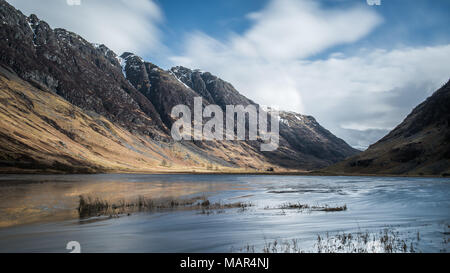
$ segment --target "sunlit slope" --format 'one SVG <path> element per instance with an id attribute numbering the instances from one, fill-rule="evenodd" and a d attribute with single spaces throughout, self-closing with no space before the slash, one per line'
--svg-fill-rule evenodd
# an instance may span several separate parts
<path id="1" fill-rule="evenodd" d="M 92 112 L 84 111 L 49 91 L 38 89 L 23 81 L 6 68 L 2 67 L 0 71 L 0 172 L 56 172 L 79 173 L 106 172 L 116 171 L 129 172 L 202 171 L 242 171 L 246 168 L 237 168 L 250 162 L 262 168 L 270 166 L 244 143 L 211 143 L 207 149 L 198 146 L 191 143 L 169 143 L 153 140 L 146 136 L 134 133 L 115 125 L 102 116 Z"/>
<path id="2" fill-rule="evenodd" d="M 76 172 L 95 172 L 112 170 L 123 171 L 142 171 L 162 168 L 161 163 L 166 159 L 174 164 L 181 163 L 177 158 L 176 147 L 156 144 L 148 138 L 132 134 L 122 128 L 116 126 L 98 114 L 85 112 L 53 93 L 37 89 L 22 81 L 13 74 L 2 69 L 0 76 L 0 157 L 1 171 L 12 171 L 20 169 L 51 171 Z M 190 164 L 183 160 L 183 165 Z"/>

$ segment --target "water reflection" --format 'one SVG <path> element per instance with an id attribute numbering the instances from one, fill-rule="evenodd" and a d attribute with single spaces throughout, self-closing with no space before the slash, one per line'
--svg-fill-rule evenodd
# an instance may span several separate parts
<path id="1" fill-rule="evenodd" d="M 302 248 L 312 249 L 318 234 L 340 232 L 379 231 L 388 227 L 405 236 L 415 237 L 420 232 L 419 250 L 427 252 L 440 252 L 448 249 L 450 214 L 450 180 L 425 178 L 343 177 L 272 176 L 182 175 L 105 175 L 75 176 L 7 176 L 0 178 L 0 218 L 3 225 L 40 220 L 39 224 L 0 228 L 0 252 L 64 252 L 67 241 L 78 240 L 86 252 L 228 252 L 248 244 L 254 246 L 259 252 L 267 241 L 297 239 Z M 142 195 L 152 198 L 173 198 L 196 195 L 205 193 L 212 202 L 249 202 L 254 205 L 246 211 L 235 209 L 205 215 L 198 211 L 182 211 L 151 213 L 139 213 L 115 219 L 102 218 L 79 222 L 75 210 L 80 193 L 111 199 L 124 199 Z M 337 212 L 311 211 L 292 209 L 278 209 L 284 203 L 296 203 L 314 206 L 347 206 L 349 210 Z"/>
<path id="2" fill-rule="evenodd" d="M 76 209 L 81 195 L 115 202 L 119 200 L 131 200 L 140 196 L 157 200 L 169 198 L 176 199 L 196 194 L 207 194 L 228 189 L 232 186 L 231 184 L 202 182 L 191 180 L 182 181 L 177 179 L 168 181 L 165 176 L 139 175 L 134 176 L 126 175 L 97 175 L 93 176 L 77 175 L 69 176 L 17 176 L 3 177 L 0 181 L 0 228 L 5 227 L 36 222 L 58 221 L 72 219 L 78 216 Z"/>

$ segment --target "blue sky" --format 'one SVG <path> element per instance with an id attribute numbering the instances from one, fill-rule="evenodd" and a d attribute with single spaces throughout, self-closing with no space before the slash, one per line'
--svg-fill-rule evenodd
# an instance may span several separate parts
<path id="1" fill-rule="evenodd" d="M 401 46 L 413 46 L 446 44 L 450 42 L 449 28 L 450 22 L 450 0 L 384 0 L 380 6 L 372 6 L 371 8 L 381 15 L 384 22 L 366 37 L 353 44 L 331 48 L 313 57 L 326 58 L 332 51 L 349 51 L 364 47 L 379 47 L 390 49 Z M 199 31 L 218 39 L 223 39 L 231 32 L 240 34 L 244 32 L 250 27 L 251 23 L 246 16 L 250 13 L 259 11 L 267 5 L 268 0 L 225 0 L 209 1 L 201 0 L 177 1 L 157 0 L 156 2 L 163 10 L 165 19 L 161 26 L 163 33 L 163 41 L 173 52 L 177 53 L 183 48 L 179 39 L 188 33 Z M 357 5 L 367 5 L 366 0 L 316 0 L 325 8 L 346 8 Z M 158 63 L 166 63 L 165 55 Z M 145 56 L 151 59 L 156 56 Z"/>
<path id="2" fill-rule="evenodd" d="M 209 71 L 230 82 L 243 94 L 259 103 L 314 116 L 325 127 L 354 146 L 363 149 L 377 140 L 401 122 L 412 109 L 448 80 L 450 76 L 450 13 L 450 0 L 382 0 L 381 6 L 368 6 L 365 0 L 137 0 L 81 0 L 80 6 L 69 6 L 66 0 L 7 0 L 26 14 L 34 13 L 54 27 L 61 27 L 74 31 L 92 42 L 103 43 L 119 54 L 124 51 L 131 51 L 166 69 L 178 65 Z"/>
<path id="3" fill-rule="evenodd" d="M 383 23 L 366 37 L 347 47 L 351 49 L 363 47 L 373 47 L 389 49 L 407 46 L 418 46 L 425 45 L 429 46 L 450 43 L 449 27 L 450 23 L 450 1 L 444 0 L 384 0 L 381 5 L 372 7 L 383 19 Z M 347 4 L 358 2 L 360 3 L 365 1 L 352 0 L 344 1 L 338 1 Z M 328 2 L 336 2 L 334 1 L 325 1 Z"/>
<path id="4" fill-rule="evenodd" d="M 260 10 L 267 4 L 268 0 L 230 0 L 208 1 L 202 0 L 180 1 L 170 1 L 158 0 L 156 2 L 164 12 L 165 18 L 162 28 L 164 35 L 164 43 L 175 52 L 181 50 L 180 36 L 182 37 L 187 33 L 196 31 L 200 31 L 220 39 L 225 38 L 229 32 L 243 33 L 250 25 L 250 21 L 246 17 L 247 14 Z"/>

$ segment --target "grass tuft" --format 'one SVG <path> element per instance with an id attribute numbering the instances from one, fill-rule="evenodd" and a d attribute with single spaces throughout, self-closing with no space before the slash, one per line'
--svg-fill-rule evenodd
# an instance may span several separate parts
<path id="1" fill-rule="evenodd" d="M 368 232 L 346 233 L 338 233 L 332 236 L 327 233 L 324 235 L 318 235 L 315 243 L 312 249 L 307 250 L 303 249 L 299 246 L 299 240 L 295 239 L 282 241 L 275 240 L 271 242 L 266 242 L 259 253 L 304 253 L 308 252 L 317 253 L 413 253 L 418 252 L 418 244 L 417 237 L 407 239 L 394 230 L 386 228 L 378 232 L 372 233 Z M 237 251 L 243 253 L 255 253 L 255 246 L 247 245 Z"/>

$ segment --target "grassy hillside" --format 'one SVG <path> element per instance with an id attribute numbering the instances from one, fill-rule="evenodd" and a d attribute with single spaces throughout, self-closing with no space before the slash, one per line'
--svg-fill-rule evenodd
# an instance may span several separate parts
<path id="1" fill-rule="evenodd" d="M 102 116 L 92 112 L 85 111 L 71 104 L 59 96 L 47 90 L 38 89 L 23 81 L 12 72 L 5 68 L 0 69 L 0 140 L 2 144 L 0 148 L 0 172 L 54 172 L 77 173 L 114 172 L 155 172 L 228 171 L 238 172 L 246 170 L 238 167 L 250 163 L 259 166 L 263 169 L 268 166 L 263 160 L 248 150 L 245 143 L 239 144 L 218 143 L 206 152 L 191 143 L 170 143 L 152 140 L 148 137 L 131 132 L 115 125 Z"/>

